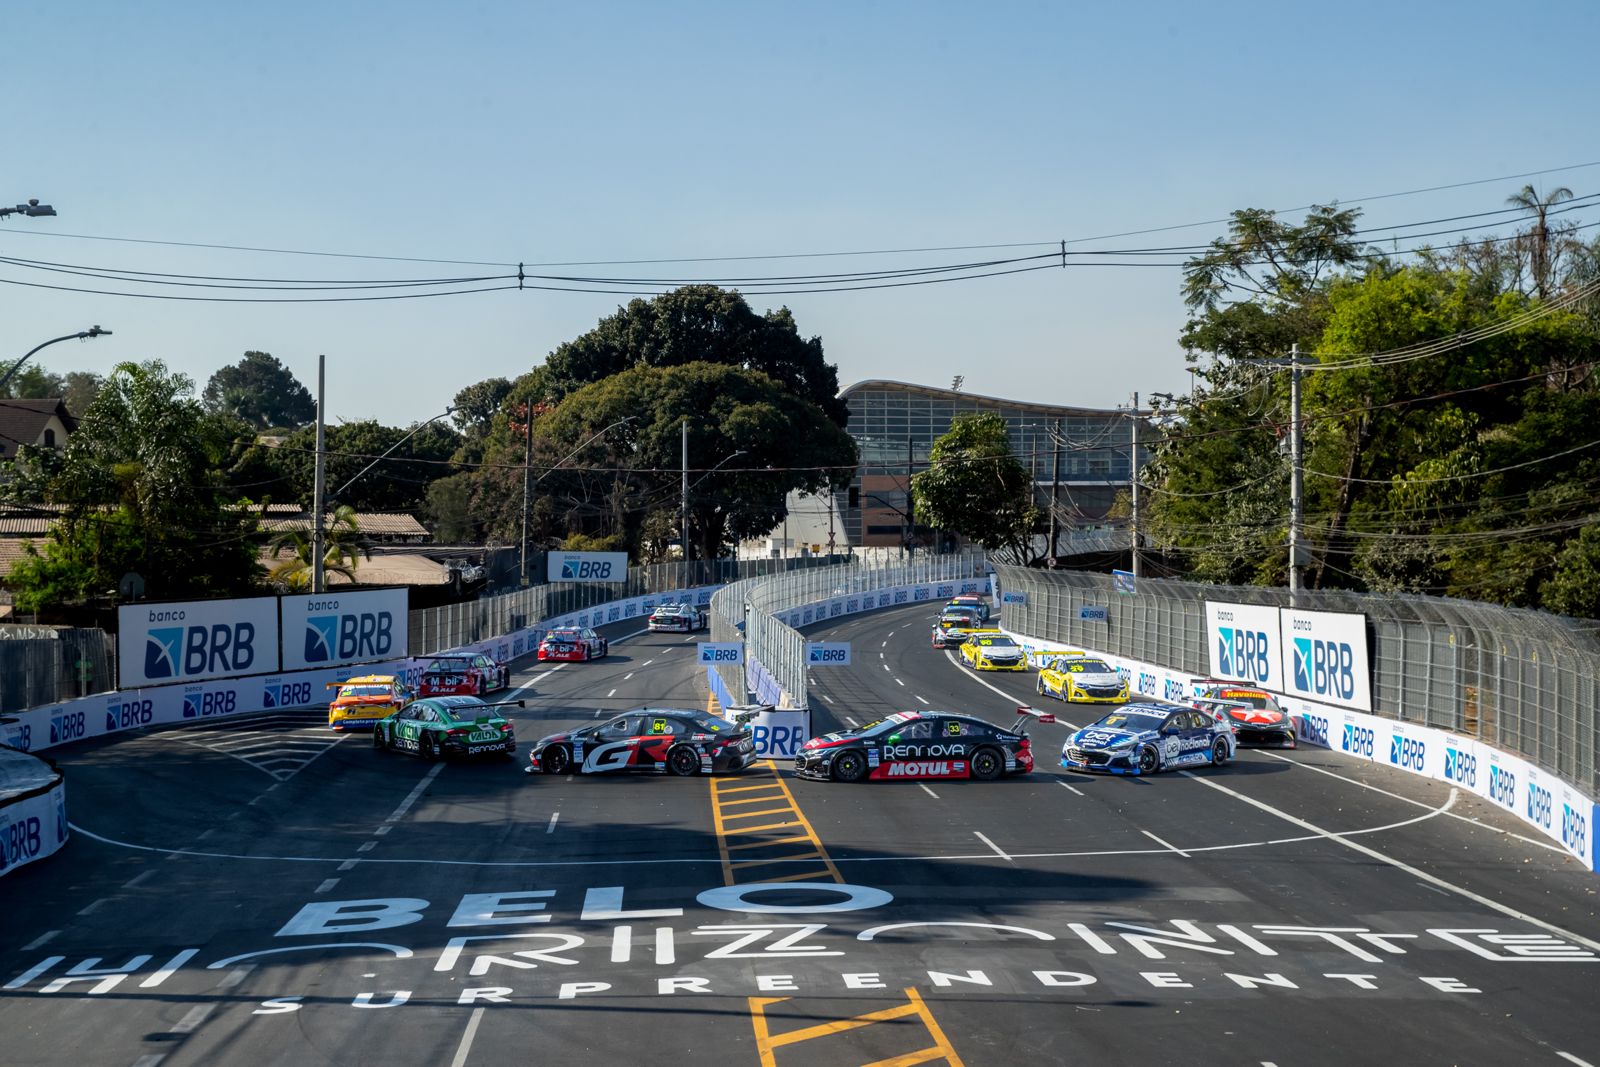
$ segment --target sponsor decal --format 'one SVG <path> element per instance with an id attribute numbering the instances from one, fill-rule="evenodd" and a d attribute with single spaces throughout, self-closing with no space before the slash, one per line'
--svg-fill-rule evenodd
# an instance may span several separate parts
<path id="1" fill-rule="evenodd" d="M 1491 759 L 1489 770 L 1488 793 L 1490 799 L 1508 810 L 1515 810 L 1517 798 L 1517 775 Z"/>
<path id="2" fill-rule="evenodd" d="M 1445 779 L 1475 789 L 1477 778 L 1477 762 L 1475 754 L 1447 744 L 1445 748 L 1444 775 Z"/>
<path id="3" fill-rule="evenodd" d="M 1374 755 L 1375 734 L 1373 730 L 1350 723 L 1344 723 L 1341 745 L 1342 751 L 1372 759 Z"/>
<path id="4" fill-rule="evenodd" d="M 120 696 L 109 699 L 106 712 L 106 731 L 112 731 L 151 724 L 153 718 L 153 700 L 149 698 L 137 698 L 127 699 Z"/>
<path id="5" fill-rule="evenodd" d="M 49 736 L 51 746 L 81 739 L 87 735 L 86 727 L 87 715 L 83 710 L 73 711 L 56 710 L 52 713 L 49 720 Z M 14 745 L 21 748 L 26 752 L 26 746 Z"/>
<path id="6" fill-rule="evenodd" d="M 186 691 L 183 696 L 182 717 L 187 719 L 207 717 L 233 713 L 236 709 L 237 692 L 230 689 L 222 691 Z"/>
<path id="7" fill-rule="evenodd" d="M 1391 735 L 1391 743 L 1389 755 L 1389 763 L 1419 773 L 1424 770 L 1426 745 L 1422 740 L 1408 737 L 1396 732 Z"/>
<path id="8" fill-rule="evenodd" d="M 1303 713 L 1298 717 L 1299 723 L 1299 737 L 1308 742 L 1323 747 L 1331 747 L 1329 739 L 1330 724 L 1328 719 L 1322 716 L 1309 713 Z"/>
<path id="9" fill-rule="evenodd" d="M 883 772 L 883 777 L 966 777 L 966 763 L 962 761 L 910 761 L 890 763 L 879 769 Z"/>

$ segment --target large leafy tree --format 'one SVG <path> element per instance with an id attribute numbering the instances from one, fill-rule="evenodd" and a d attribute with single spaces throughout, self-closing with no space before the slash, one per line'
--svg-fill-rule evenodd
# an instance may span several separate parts
<path id="1" fill-rule="evenodd" d="M 63 604 L 98 597 L 116 589 L 122 574 L 134 570 L 145 579 L 147 597 L 228 596 L 253 590 L 260 575 L 254 517 L 231 506 L 218 472 L 230 448 L 233 426 L 208 414 L 192 397 L 193 382 L 157 361 L 119 364 L 109 376 L 68 443 L 62 468 L 47 490 L 50 502 L 64 508 L 43 550 L 24 559 L 12 570 L 11 581 L 21 611 L 44 612 Z"/>
<path id="2" fill-rule="evenodd" d="M 371 419 L 325 427 L 325 482 L 331 505 L 349 504 L 358 511 L 403 511 L 421 508 L 432 482 L 451 473 L 450 461 L 462 441 L 459 434 L 438 422 L 424 426 L 406 441 L 413 428 L 387 427 Z M 291 434 L 275 445 L 261 444 L 238 466 L 236 485 L 245 490 L 245 482 L 266 480 L 261 472 L 273 472 L 280 480 L 250 494 L 255 500 L 268 496 L 284 502 L 297 502 L 309 507 L 314 493 L 315 459 L 315 427 L 305 427 Z M 360 473 L 376 459 L 370 470 Z"/>
<path id="3" fill-rule="evenodd" d="M 637 366 L 670 367 L 703 362 L 760 371 L 793 394 L 812 403 L 841 428 L 849 416 L 838 392 L 837 368 L 825 362 L 820 337 L 802 338 L 789 308 L 756 314 L 738 292 L 707 285 L 686 286 L 650 300 L 636 299 L 585 334 L 558 347 L 546 360 L 547 388 L 555 400 L 583 386 Z"/>
<path id="4" fill-rule="evenodd" d="M 297 525 L 273 534 L 269 542 L 273 563 L 269 566 L 268 579 L 291 592 L 309 592 L 314 584 L 314 561 L 316 557 L 312 530 Z M 336 506 L 324 528 L 323 566 L 325 574 L 339 575 L 354 582 L 359 561 L 370 556 L 370 551 L 360 533 L 358 520 L 354 509 L 347 505 Z"/>
<path id="5" fill-rule="evenodd" d="M 209 379 L 202 394 L 202 401 L 208 410 L 230 414 L 259 429 L 298 427 L 314 420 L 316 413 L 315 401 L 307 388 L 276 358 L 265 352 L 248 351 L 238 363 L 218 369 Z"/>
<path id="6" fill-rule="evenodd" d="M 990 550 L 1009 549 L 1026 559 L 1031 556 L 1031 536 L 1040 515 L 1033 501 L 1033 479 L 1012 451 L 1005 420 L 993 411 L 957 416 L 948 432 L 932 443 L 928 468 L 912 476 L 913 506 L 919 521 L 940 529 L 952 530 Z"/>

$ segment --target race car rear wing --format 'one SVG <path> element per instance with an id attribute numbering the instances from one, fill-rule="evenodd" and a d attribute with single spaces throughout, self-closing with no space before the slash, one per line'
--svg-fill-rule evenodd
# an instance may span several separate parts
<path id="1" fill-rule="evenodd" d="M 478 712 L 491 708 L 512 707 L 526 708 L 526 703 L 525 699 L 518 699 L 493 702 L 486 702 L 479 707 L 471 710 Z"/>
<path id="2" fill-rule="evenodd" d="M 1012 730 L 1013 733 L 1025 733 L 1025 726 L 1030 720 L 1045 724 L 1053 724 L 1057 721 L 1053 712 L 1041 711 L 1030 706 L 1018 706 L 1017 710 L 1019 717 Z"/>
<path id="3" fill-rule="evenodd" d="M 773 711 L 776 706 L 763 704 L 753 704 L 751 705 L 730 705 L 726 711 L 726 718 L 738 725 L 746 725 L 759 715 L 765 713 Z"/>

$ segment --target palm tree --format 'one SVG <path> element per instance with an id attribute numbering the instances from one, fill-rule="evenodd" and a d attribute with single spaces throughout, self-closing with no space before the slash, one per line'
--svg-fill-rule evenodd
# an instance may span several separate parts
<path id="1" fill-rule="evenodd" d="M 348 505 L 338 505 L 325 524 L 323 565 L 324 573 L 340 575 L 353 582 L 359 558 L 370 558 L 371 552 L 359 534 L 359 527 L 354 509 Z M 270 539 L 273 558 L 277 559 L 287 551 L 288 557 L 270 567 L 269 580 L 286 586 L 290 591 L 309 591 L 313 583 L 314 550 L 309 530 L 297 526 L 281 530 Z"/>
<path id="2" fill-rule="evenodd" d="M 1547 215 L 1550 208 L 1557 203 L 1573 198 L 1574 194 L 1570 188 L 1561 186 L 1541 198 L 1531 184 L 1526 184 L 1522 190 L 1507 199 L 1509 206 L 1523 208 L 1537 218 L 1533 234 L 1533 250 L 1532 269 L 1536 294 L 1542 300 L 1545 296 L 1550 266 Z"/>

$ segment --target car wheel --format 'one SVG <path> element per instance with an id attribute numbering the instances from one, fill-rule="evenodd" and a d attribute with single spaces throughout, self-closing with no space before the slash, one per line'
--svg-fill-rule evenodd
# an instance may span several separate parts
<path id="1" fill-rule="evenodd" d="M 388 747 L 383 729 L 379 726 L 375 724 L 373 728 L 373 747 L 375 751 L 380 752 L 387 751 Z"/>
<path id="2" fill-rule="evenodd" d="M 838 781 L 850 783 L 862 781 L 865 777 L 867 770 L 865 758 L 860 752 L 848 751 L 840 754 L 833 762 L 832 769 L 833 777 Z"/>
<path id="3" fill-rule="evenodd" d="M 999 753 L 990 748 L 982 748 L 972 755 L 971 762 L 971 774 L 974 779 L 988 781 L 996 779 L 1004 772 L 1004 762 Z"/>
<path id="4" fill-rule="evenodd" d="M 571 768 L 572 762 L 569 750 L 559 744 L 546 749 L 541 760 L 541 766 L 545 774 L 558 775 L 568 773 Z"/>
<path id="5" fill-rule="evenodd" d="M 439 753 L 436 741 L 431 733 L 423 733 L 419 741 L 418 747 L 419 755 L 424 759 L 431 761 L 438 759 Z"/>
<path id="6" fill-rule="evenodd" d="M 1040 695 L 1045 695 L 1047 691 L 1041 675 L 1037 680 L 1036 685 L 1037 693 Z"/>
<path id="7" fill-rule="evenodd" d="M 1148 774 L 1155 773 L 1159 768 L 1159 755 L 1154 747 L 1147 745 L 1141 747 L 1137 755 L 1137 768 L 1141 774 Z"/>
<path id="8" fill-rule="evenodd" d="M 1214 741 L 1212 747 L 1212 763 L 1217 766 L 1221 766 L 1227 763 L 1230 757 L 1229 745 L 1226 739 L 1219 736 Z"/>
<path id="9" fill-rule="evenodd" d="M 698 773 L 700 769 L 700 759 L 696 752 L 690 747 L 686 745 L 677 745 L 668 753 L 666 761 L 668 772 L 675 776 L 692 776 Z"/>

